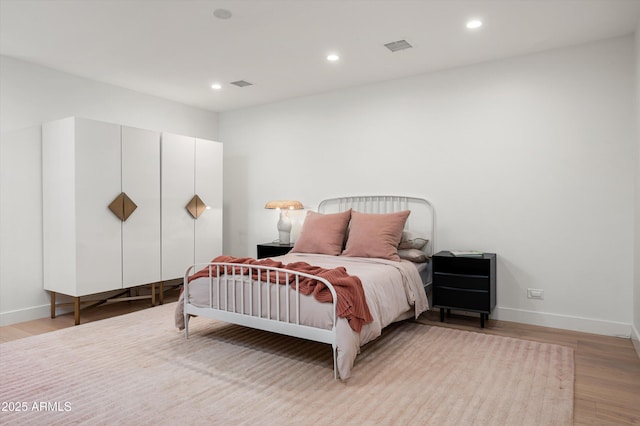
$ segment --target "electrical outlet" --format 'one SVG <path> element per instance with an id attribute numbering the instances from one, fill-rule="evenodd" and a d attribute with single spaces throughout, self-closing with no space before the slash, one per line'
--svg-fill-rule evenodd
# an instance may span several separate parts
<path id="1" fill-rule="evenodd" d="M 544 291 L 545 290 L 528 288 L 527 291 L 527 298 L 532 299 L 536 299 L 543 300 L 544 298 Z"/>

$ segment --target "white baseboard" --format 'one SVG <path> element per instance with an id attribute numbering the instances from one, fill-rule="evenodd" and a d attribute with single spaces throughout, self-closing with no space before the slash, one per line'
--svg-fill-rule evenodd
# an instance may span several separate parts
<path id="1" fill-rule="evenodd" d="M 48 317 L 50 316 L 50 303 L 45 305 L 37 306 L 23 309 L 5 312 L 0 313 L 0 326 L 4 326 L 37 319 Z"/>
<path id="2" fill-rule="evenodd" d="M 492 313 L 491 318 L 495 319 L 561 329 L 625 338 L 631 338 L 632 325 L 629 323 L 625 323 L 573 316 L 508 308 L 497 307 Z"/>
<path id="3" fill-rule="evenodd" d="M 20 309 L 12 311 L 0 312 L 0 326 L 4 326 L 44 318 L 50 317 L 50 303 L 43 305 Z M 58 304 L 56 308 L 56 315 L 62 315 L 66 313 L 70 313 L 74 311 L 73 304 L 73 297 L 58 293 L 56 301 Z M 122 290 L 116 290 L 108 292 L 93 294 L 86 297 L 90 300 L 102 300 L 115 295 Z M 140 288 L 140 295 L 150 294 L 150 290 L 146 288 Z M 176 284 L 176 282 L 166 281 L 165 288 Z M 85 295 L 81 299 L 85 302 Z"/>

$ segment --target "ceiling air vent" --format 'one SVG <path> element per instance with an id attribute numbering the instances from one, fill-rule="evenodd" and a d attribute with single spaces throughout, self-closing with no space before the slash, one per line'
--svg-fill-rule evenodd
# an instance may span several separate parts
<path id="1" fill-rule="evenodd" d="M 240 80 L 229 83 L 235 85 L 239 87 L 244 87 L 253 85 L 253 84 L 244 80 Z"/>
<path id="2" fill-rule="evenodd" d="M 405 40 L 398 40 L 400 41 L 396 41 L 388 43 L 384 45 L 387 48 L 392 52 L 394 52 L 410 48 L 412 48 L 412 45 L 410 44 Z"/>

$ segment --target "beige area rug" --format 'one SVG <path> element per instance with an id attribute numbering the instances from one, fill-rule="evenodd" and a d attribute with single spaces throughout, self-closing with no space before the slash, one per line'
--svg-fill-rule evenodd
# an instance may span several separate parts
<path id="1" fill-rule="evenodd" d="M 574 371 L 573 350 L 566 347 L 406 322 L 389 327 L 379 339 L 363 348 L 349 382 L 334 381 L 330 346 L 199 318 L 192 319 L 189 340 L 173 328 L 173 303 L 143 311 L 7 343 L 0 345 L 0 424 L 74 424 L 251 424 L 352 424 L 515 425 L 572 424 Z"/>

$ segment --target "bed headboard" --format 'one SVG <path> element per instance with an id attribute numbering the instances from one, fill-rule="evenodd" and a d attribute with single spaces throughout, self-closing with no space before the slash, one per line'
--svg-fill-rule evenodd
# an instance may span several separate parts
<path id="1" fill-rule="evenodd" d="M 405 225 L 405 230 L 410 231 L 426 238 L 430 241 L 422 250 L 429 256 L 434 255 L 435 241 L 435 211 L 431 203 L 425 199 L 402 196 L 352 196 L 348 197 L 331 198 L 321 201 L 318 207 L 318 212 L 326 214 L 341 212 L 350 209 L 363 213 L 373 213 L 378 214 L 391 213 L 406 210 L 410 210 L 411 212 Z"/>

